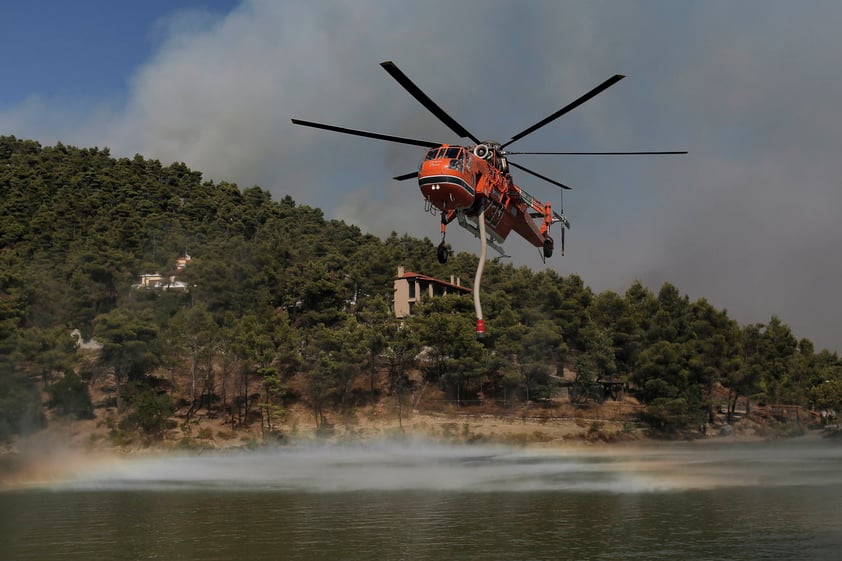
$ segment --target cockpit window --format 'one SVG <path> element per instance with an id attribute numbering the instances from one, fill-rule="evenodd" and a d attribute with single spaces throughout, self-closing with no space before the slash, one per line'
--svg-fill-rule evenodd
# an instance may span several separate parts
<path id="1" fill-rule="evenodd" d="M 464 158 L 464 153 L 461 147 L 437 147 L 429 149 L 425 157 L 425 160 L 441 159 L 449 159 L 451 160 Z"/>

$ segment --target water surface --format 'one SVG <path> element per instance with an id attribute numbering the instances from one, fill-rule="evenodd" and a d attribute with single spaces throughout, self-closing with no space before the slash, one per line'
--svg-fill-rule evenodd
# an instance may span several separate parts
<path id="1" fill-rule="evenodd" d="M 187 560 L 470 559 L 647 559 L 718 560 L 729 559 L 836 559 L 842 546 L 842 447 L 828 442 L 791 441 L 771 444 L 681 445 L 570 451 L 514 449 L 488 446 L 447 446 L 424 443 L 375 443 L 363 446 L 288 447 L 268 451 L 145 458 L 103 463 L 40 485 L 0 492 L 0 560 L 160 559 Z"/>

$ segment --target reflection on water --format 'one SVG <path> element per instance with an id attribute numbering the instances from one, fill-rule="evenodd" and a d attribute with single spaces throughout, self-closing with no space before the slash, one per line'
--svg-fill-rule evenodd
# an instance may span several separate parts
<path id="1" fill-rule="evenodd" d="M 382 443 L 354 446 L 298 446 L 258 452 L 139 458 L 103 463 L 41 486 L 0 492 L 0 558 L 19 561 L 123 559 L 299 561 L 411 559 L 416 560 L 668 560 L 777 559 L 824 560 L 837 558 L 842 542 L 842 447 L 826 442 L 791 441 L 777 444 L 703 445 L 668 445 L 567 450 L 517 449 L 488 446 L 446 446 L 420 442 Z"/>

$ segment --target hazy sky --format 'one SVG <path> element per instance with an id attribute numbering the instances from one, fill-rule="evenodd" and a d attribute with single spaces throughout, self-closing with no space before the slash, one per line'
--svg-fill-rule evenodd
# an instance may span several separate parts
<path id="1" fill-rule="evenodd" d="M 479 137 L 504 141 L 618 72 L 628 77 L 566 116 L 511 146 L 512 150 L 690 150 L 689 156 L 633 157 L 522 157 L 516 161 L 574 187 L 565 193 L 564 208 L 572 223 L 565 256 L 556 255 L 544 266 L 533 247 L 513 235 L 505 246 L 515 264 L 579 274 L 592 289 L 624 292 L 636 278 L 654 290 L 669 281 L 693 299 L 704 297 L 742 323 L 767 322 L 773 313 L 819 346 L 841 351 L 842 302 L 838 297 L 842 235 L 842 72 L 840 68 L 842 4 L 836 1 L 569 1 L 549 0 L 377 1 L 163 0 L 123 3 L 102 0 L 74 3 L 55 0 L 6 6 L 0 25 L 0 133 L 51 143 L 109 147 L 116 157 L 140 154 L 168 163 L 181 160 L 210 179 L 262 186 L 277 198 L 286 194 L 381 236 L 393 231 L 437 239 L 438 219 L 426 214 L 416 182 L 391 182 L 390 176 L 415 170 L 424 149 L 291 126 L 290 117 L 443 142 L 459 141 L 378 66 L 391 59 L 463 126 Z M 559 204 L 559 190 L 528 175 L 515 174 L 516 181 L 534 196 Z M 476 251 L 477 241 L 455 226 L 448 237 L 457 249 Z"/>

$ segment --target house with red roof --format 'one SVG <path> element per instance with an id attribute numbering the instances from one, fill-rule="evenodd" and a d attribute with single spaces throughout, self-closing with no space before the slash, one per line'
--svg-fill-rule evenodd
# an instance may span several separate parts
<path id="1" fill-rule="evenodd" d="M 472 289 L 461 285 L 461 279 L 451 276 L 449 282 L 418 273 L 405 271 L 404 267 L 400 266 L 397 271 L 397 276 L 394 282 L 394 311 L 397 318 L 403 318 L 411 315 L 414 307 L 421 299 L 438 297 L 448 294 L 472 294 Z"/>

